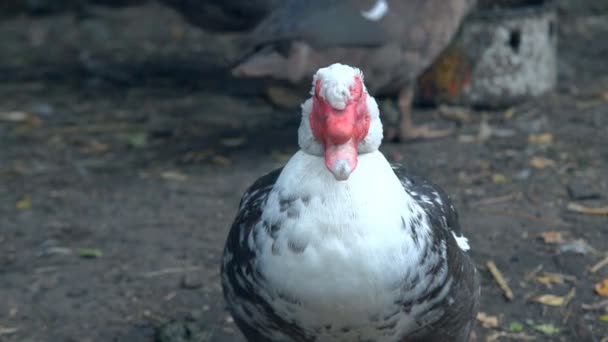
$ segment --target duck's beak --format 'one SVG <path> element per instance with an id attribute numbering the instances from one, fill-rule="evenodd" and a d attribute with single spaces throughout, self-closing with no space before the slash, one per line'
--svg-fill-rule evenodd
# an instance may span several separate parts
<path id="1" fill-rule="evenodd" d="M 358 154 L 357 149 L 357 144 L 354 138 L 355 124 L 355 115 L 354 108 L 349 106 L 342 111 L 333 111 L 328 114 L 326 122 L 325 151 L 325 165 L 338 181 L 342 181 L 347 180 L 356 167 Z"/>

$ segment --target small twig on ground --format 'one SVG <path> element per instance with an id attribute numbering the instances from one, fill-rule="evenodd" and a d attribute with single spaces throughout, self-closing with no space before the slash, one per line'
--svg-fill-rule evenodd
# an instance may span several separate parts
<path id="1" fill-rule="evenodd" d="M 516 199 L 518 199 L 522 197 L 522 193 L 520 192 L 516 192 L 518 193 L 513 193 L 501 196 L 493 197 L 482 199 L 476 202 L 471 203 L 472 208 L 473 207 L 478 206 L 485 206 L 490 205 L 497 204 L 510 201 Z"/>
<path id="2" fill-rule="evenodd" d="M 536 268 L 524 275 L 524 281 L 528 282 L 529 281 L 533 279 L 543 268 L 543 265 L 541 264 L 536 267 Z"/>
<path id="3" fill-rule="evenodd" d="M 137 126 L 132 124 L 124 123 L 110 123 L 108 124 L 99 124 L 82 126 L 78 126 L 60 127 L 53 130 L 54 133 L 65 134 L 88 133 L 110 132 L 121 131 L 132 129 Z"/>
<path id="4" fill-rule="evenodd" d="M 566 324 L 567 324 L 570 317 L 572 313 L 572 310 L 569 308 L 568 308 L 565 313 L 564 315 L 561 323 L 565 325 Z"/>
<path id="5" fill-rule="evenodd" d="M 594 265 L 590 270 L 591 273 L 595 273 L 605 266 L 608 265 L 608 254 L 607 254 L 604 259 L 603 259 Z"/>
<path id="6" fill-rule="evenodd" d="M 535 340 L 535 337 L 527 334 L 523 332 L 519 333 L 497 332 L 496 332 L 486 337 L 486 342 L 492 342 L 499 341 L 501 337 L 505 337 L 511 339 L 523 341 L 531 341 Z"/>
<path id="7" fill-rule="evenodd" d="M 167 319 L 159 315 L 155 314 L 148 310 L 145 310 L 142 315 L 145 318 L 158 323 L 163 323 L 167 321 Z"/>
<path id="8" fill-rule="evenodd" d="M 199 270 L 202 268 L 197 266 L 196 266 L 193 266 L 189 267 L 176 267 L 163 269 L 155 271 L 146 272 L 141 274 L 142 277 L 149 278 L 161 276 L 171 274 L 185 273 L 194 271 Z"/>
<path id="9" fill-rule="evenodd" d="M 505 296 L 508 300 L 513 300 L 514 296 L 513 292 L 511 289 L 508 285 L 502 274 L 493 261 L 488 261 L 487 264 L 488 269 L 494 278 L 494 279 L 499 286 L 502 290 Z"/>
<path id="10" fill-rule="evenodd" d="M 592 311 L 601 310 L 605 308 L 608 308 L 608 299 L 604 300 L 602 300 L 602 301 L 590 304 L 583 304 L 582 303 L 581 308 L 585 310 Z"/>
<path id="11" fill-rule="evenodd" d="M 576 289 L 574 286 L 566 295 L 563 302 L 562 307 L 566 307 L 573 298 L 575 297 L 576 293 Z"/>
<path id="12" fill-rule="evenodd" d="M 562 320 L 562 324 L 567 324 L 568 321 L 570 316 L 571 316 L 572 312 L 570 308 L 568 308 L 568 305 L 576 295 L 576 289 L 574 286 L 566 295 L 563 302 L 561 311 L 564 312 L 565 310 L 564 316 Z"/>
<path id="13" fill-rule="evenodd" d="M 544 272 L 545 277 L 546 276 L 558 278 L 561 278 L 574 284 L 575 283 L 578 281 L 576 277 L 574 276 L 560 273 L 548 272 Z"/>
<path id="14" fill-rule="evenodd" d="M 481 212 L 492 215 L 513 217 L 527 220 L 539 223 L 555 226 L 568 226 L 568 224 L 562 221 L 554 221 L 541 219 L 532 215 L 510 211 L 491 210 L 483 209 L 479 209 Z"/>
<path id="15" fill-rule="evenodd" d="M 571 283 L 575 283 L 579 280 L 576 277 L 576 276 L 564 274 L 563 273 L 545 272 L 546 275 L 554 276 L 558 276 L 561 277 L 567 281 L 570 281 Z"/>
<path id="16" fill-rule="evenodd" d="M 571 211 L 583 214 L 592 215 L 608 215 L 608 206 L 602 207 L 587 207 L 577 203 L 572 202 L 567 205 L 567 209 Z"/>
<path id="17" fill-rule="evenodd" d="M 17 328 L 5 327 L 0 325 L 0 336 L 6 335 L 10 335 L 15 333 L 19 331 L 19 328 Z"/>

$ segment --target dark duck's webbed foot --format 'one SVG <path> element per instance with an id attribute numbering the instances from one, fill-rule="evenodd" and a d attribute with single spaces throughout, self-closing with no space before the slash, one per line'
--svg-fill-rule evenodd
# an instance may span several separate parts
<path id="1" fill-rule="evenodd" d="M 453 128 L 442 128 L 444 129 L 433 128 L 429 125 L 413 125 L 412 112 L 413 88 L 407 87 L 400 92 L 398 100 L 399 115 L 398 126 L 396 127 L 387 127 L 385 131 L 385 138 L 389 141 L 402 141 L 428 139 L 442 138 L 453 134 L 454 130 Z"/>

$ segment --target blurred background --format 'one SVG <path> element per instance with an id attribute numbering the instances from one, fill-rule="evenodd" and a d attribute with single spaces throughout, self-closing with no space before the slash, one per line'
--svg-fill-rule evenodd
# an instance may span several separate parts
<path id="1" fill-rule="evenodd" d="M 259 176 L 283 164 L 297 149 L 296 133 L 300 118 L 299 105 L 308 95 L 310 79 L 295 82 L 271 77 L 235 77 L 230 70 L 243 55 L 248 32 L 281 1 L 95 0 L 1 0 L 0 11 L 0 341 L 244 341 L 224 308 L 219 281 L 219 258 L 242 192 Z M 480 0 L 448 44 L 413 77 L 413 122 L 451 130 L 441 139 L 385 141 L 382 149 L 386 156 L 430 177 L 452 195 L 461 215 L 462 225 L 473 246 L 472 255 L 482 275 L 482 304 L 475 336 L 477 341 L 608 341 L 608 1 L 577 0 L 538 1 Z M 396 93 L 378 94 L 384 125 L 397 127 L 400 114 Z M 500 270 L 512 295 L 499 285 L 487 266 L 490 261 Z"/>

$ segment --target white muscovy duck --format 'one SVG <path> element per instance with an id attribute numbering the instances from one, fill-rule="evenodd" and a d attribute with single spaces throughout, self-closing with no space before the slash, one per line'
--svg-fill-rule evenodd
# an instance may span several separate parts
<path id="1" fill-rule="evenodd" d="M 367 93 L 360 70 L 343 64 L 335 64 L 318 70 L 314 77 L 312 95 L 302 106 L 302 120 L 298 133 L 300 149 L 285 166 L 258 179 L 245 193 L 225 246 L 221 268 L 224 297 L 237 325 L 249 341 L 398 341 L 461 342 L 468 341 L 478 307 L 479 288 L 477 271 L 466 252 L 469 248 L 467 241 L 461 234 L 457 213 L 448 196 L 438 187 L 409 173 L 400 166 L 390 164 L 378 149 L 382 139 L 382 126 L 376 101 Z"/>

